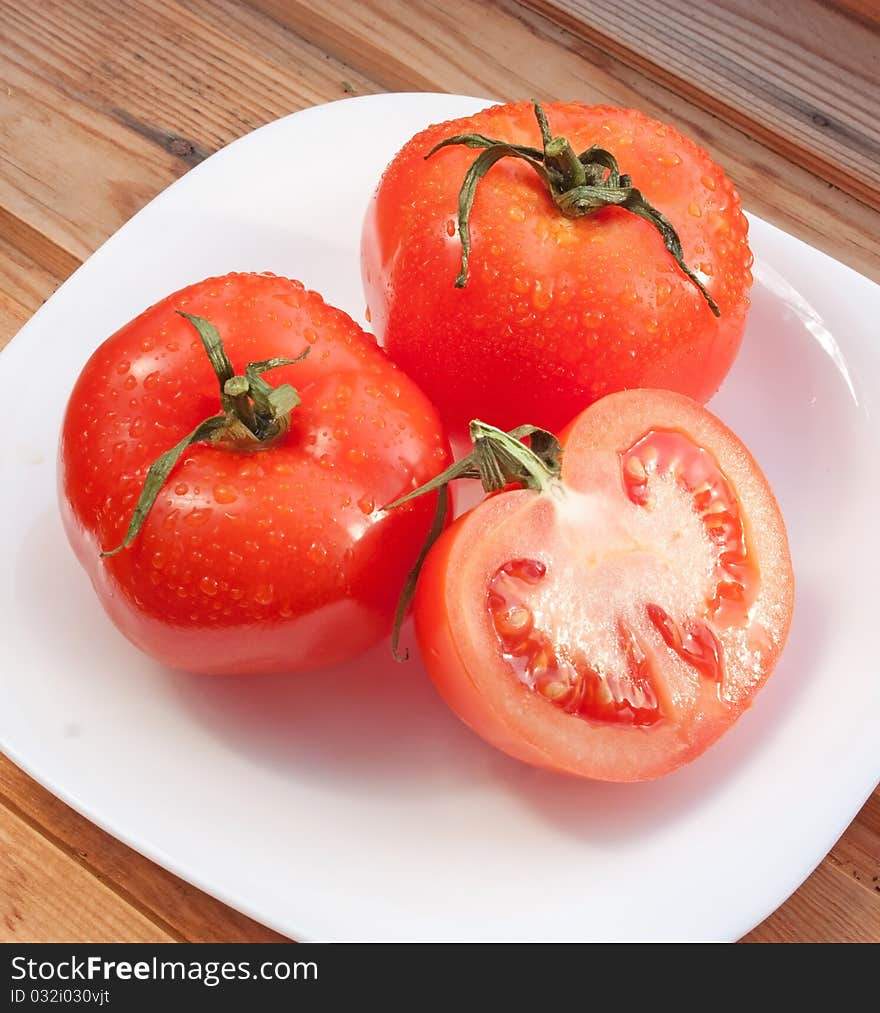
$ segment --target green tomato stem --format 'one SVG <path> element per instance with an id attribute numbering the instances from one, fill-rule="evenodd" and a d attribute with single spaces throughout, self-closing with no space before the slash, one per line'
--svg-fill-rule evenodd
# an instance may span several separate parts
<path id="1" fill-rule="evenodd" d="M 409 655 L 399 653 L 400 632 L 416 590 L 419 575 L 429 551 L 444 529 L 448 508 L 448 487 L 451 482 L 460 479 L 479 479 L 486 493 L 499 492 L 512 483 L 541 492 L 547 492 L 560 485 L 562 449 L 555 436 L 535 426 L 525 425 L 506 432 L 479 420 L 472 420 L 469 429 L 474 450 L 423 485 L 382 508 L 387 512 L 424 495 L 437 491 L 438 497 L 434 520 L 419 556 L 408 576 L 398 601 L 392 633 L 392 653 L 396 661 L 405 661 Z"/>
<path id="2" fill-rule="evenodd" d="M 633 184 L 630 176 L 620 173 L 615 155 L 594 145 L 578 155 L 565 137 L 552 135 L 545 111 L 539 102 L 534 102 L 534 110 L 542 135 L 543 150 L 474 134 L 454 135 L 438 143 L 424 157 L 429 158 L 443 147 L 459 145 L 482 150 L 467 172 L 460 188 L 458 207 L 458 229 L 461 246 L 461 265 L 454 284 L 460 289 L 467 285 L 470 250 L 470 217 L 478 183 L 497 162 L 508 157 L 525 161 L 542 179 L 560 213 L 573 219 L 590 215 L 602 208 L 615 206 L 634 214 L 653 225 L 660 235 L 667 250 L 685 275 L 701 293 L 714 316 L 720 317 L 720 309 L 697 274 L 686 264 L 678 234 L 662 213 L 651 205 Z"/>
<path id="3" fill-rule="evenodd" d="M 273 388 L 261 375 L 266 371 L 301 361 L 309 352 L 309 346 L 295 359 L 277 358 L 247 364 L 244 376 L 236 374 L 216 327 L 204 318 L 178 311 L 196 330 L 218 379 L 222 412 L 205 420 L 173 447 L 161 454 L 150 466 L 122 542 L 114 548 L 100 552 L 103 558 L 111 557 L 131 545 L 139 533 L 163 486 L 185 449 L 197 442 L 209 442 L 226 450 L 249 451 L 266 449 L 289 428 L 291 411 L 302 402 L 298 392 L 288 383 Z"/>

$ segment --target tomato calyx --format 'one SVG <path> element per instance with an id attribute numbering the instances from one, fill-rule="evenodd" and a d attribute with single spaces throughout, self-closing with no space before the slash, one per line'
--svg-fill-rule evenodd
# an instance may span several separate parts
<path id="1" fill-rule="evenodd" d="M 392 653 L 397 661 L 407 661 L 408 653 L 400 654 L 398 648 L 402 625 L 415 592 L 418 577 L 429 551 L 443 530 L 448 512 L 448 484 L 458 479 L 479 479 L 487 494 L 501 491 L 510 485 L 518 485 L 541 492 L 547 492 L 560 484 L 562 449 L 556 437 L 547 431 L 531 425 L 523 425 L 506 432 L 479 420 L 472 420 L 469 425 L 469 433 L 474 446 L 473 451 L 423 485 L 382 508 L 389 511 L 421 496 L 434 492 L 438 494 L 434 520 L 418 558 L 408 576 L 398 601 L 392 633 Z"/>
<path id="2" fill-rule="evenodd" d="M 441 148 L 457 145 L 483 150 L 466 173 L 459 193 L 458 210 L 458 228 L 462 251 L 460 271 L 455 281 L 455 287 L 462 288 L 467 285 L 470 244 L 469 220 L 478 183 L 497 162 L 508 157 L 525 161 L 543 181 L 557 208 L 565 217 L 573 219 L 587 216 L 602 208 L 613 206 L 619 207 L 648 221 L 659 233 L 667 250 L 690 281 L 697 287 L 715 316 L 720 317 L 719 308 L 696 273 L 686 264 L 678 234 L 666 217 L 650 204 L 628 175 L 621 174 L 616 157 L 605 149 L 594 145 L 577 155 L 566 137 L 553 135 L 543 108 L 539 102 L 534 102 L 534 110 L 541 131 L 543 149 L 514 144 L 479 134 L 461 134 L 448 137 L 436 144 L 424 158 L 430 158 Z"/>
<path id="3" fill-rule="evenodd" d="M 309 353 L 309 346 L 296 358 L 276 358 L 248 363 L 243 374 L 236 374 L 216 327 L 206 319 L 177 310 L 179 315 L 189 321 L 198 333 L 219 382 L 222 412 L 205 420 L 151 464 L 122 542 L 115 548 L 101 552 L 102 558 L 111 557 L 129 546 L 137 536 L 161 489 L 183 452 L 194 443 L 209 442 L 229 450 L 250 451 L 266 449 L 289 428 L 291 412 L 302 402 L 299 393 L 290 383 L 274 387 L 265 380 L 262 374 L 272 369 L 297 363 Z"/>

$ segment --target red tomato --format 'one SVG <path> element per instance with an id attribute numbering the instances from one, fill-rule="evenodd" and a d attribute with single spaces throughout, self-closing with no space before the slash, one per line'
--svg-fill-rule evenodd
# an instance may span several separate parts
<path id="1" fill-rule="evenodd" d="M 435 411 L 422 393 L 346 314 L 329 306 L 297 282 L 268 275 L 234 274 L 201 282 L 163 299 L 118 331 L 96 350 L 77 381 L 66 412 L 60 451 L 60 501 L 68 537 L 111 619 L 136 646 L 170 666 L 207 673 L 296 671 L 350 658 L 388 632 L 398 593 L 431 525 L 432 504 L 413 503 L 407 512 L 387 514 L 378 509 L 394 497 L 427 480 L 447 463 L 448 447 Z M 271 386 L 294 385 L 303 401 L 290 412 L 288 429 L 269 439 L 195 443 L 184 451 L 131 544 L 112 556 L 99 554 L 121 543 L 151 462 L 220 408 L 218 381 L 195 328 L 178 310 L 208 319 L 218 329 L 234 366 L 243 372 L 247 362 L 310 353 L 304 360 L 264 374 Z"/>
<path id="2" fill-rule="evenodd" d="M 588 404 L 611 391 L 635 387 L 662 387 L 705 401 L 716 391 L 739 349 L 749 300 L 751 254 L 739 196 L 727 176 L 706 152 L 676 130 L 637 111 L 579 103 L 546 105 L 551 132 L 568 139 L 576 152 L 598 145 L 589 169 L 604 185 L 589 191 L 558 185 L 555 201 L 534 166 L 521 157 L 505 156 L 477 183 L 470 222 L 470 256 L 465 287 L 455 287 L 463 252 L 458 219 L 460 186 L 479 153 L 458 143 L 424 157 L 449 135 L 478 134 L 518 144 L 542 146 L 541 135 L 531 103 L 491 107 L 471 117 L 432 126 L 409 141 L 387 168 L 367 213 L 362 240 L 362 273 L 374 330 L 394 360 L 419 383 L 455 429 L 475 418 L 490 418 L 505 429 L 526 420 L 556 432 Z M 702 292 L 671 256 L 655 224 L 619 206 L 578 207 L 576 199 L 635 202 L 634 186 L 677 231 L 686 263 L 718 305 L 717 319 Z M 601 160 L 609 152 L 617 158 L 621 172 L 631 176 L 614 187 Z"/>
<path id="3" fill-rule="evenodd" d="M 448 528 L 430 551 L 416 590 L 415 620 L 422 657 L 440 693 L 464 722 L 493 745 L 530 764 L 595 779 L 630 782 L 664 775 L 698 756 L 733 724 L 771 673 L 785 641 L 793 609 L 793 576 L 784 525 L 770 488 L 748 451 L 722 423 L 695 402 L 675 393 L 643 390 L 610 395 L 582 413 L 564 433 L 561 478 L 545 477 L 543 491 L 516 489 L 491 496 Z"/>

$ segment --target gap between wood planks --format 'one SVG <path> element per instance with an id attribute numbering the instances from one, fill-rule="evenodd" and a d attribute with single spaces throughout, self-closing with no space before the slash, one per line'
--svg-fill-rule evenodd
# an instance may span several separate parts
<path id="1" fill-rule="evenodd" d="M 704 0 L 663 0 L 663 4 L 632 0 L 524 0 L 525 4 L 659 82 L 697 106 L 730 122 L 784 157 L 802 165 L 876 209 L 880 208 L 880 127 L 876 61 L 877 29 L 820 0 L 789 0 L 771 5 L 741 0 L 708 3 Z"/>
<path id="2" fill-rule="evenodd" d="M 559 97 L 639 106 L 693 134 L 727 166 L 753 210 L 874 277 L 880 277 L 880 215 L 679 96 L 646 74 L 513 2 L 450 5 L 392 0 L 327 5 L 315 0 L 269 0 L 166 3 L 148 0 L 119 7 L 106 1 L 34 6 L 0 0 L 4 30 L 0 51 L 0 345 L 84 258 L 157 192 L 207 154 L 259 124 L 316 102 L 391 88 L 457 91 L 500 98 Z M 267 931 L 182 883 L 104 834 L 35 785 L 30 833 L 43 833 L 54 848 L 59 825 L 65 827 L 67 858 L 94 872 L 103 891 L 124 879 L 144 913 L 165 910 L 170 898 L 194 920 L 173 930 L 190 939 L 207 930 L 198 911 L 209 910 L 227 938 L 258 938 Z M 772 939 L 797 929 L 792 911 L 812 912 L 849 877 L 843 896 L 869 885 L 880 837 L 871 803 L 805 888 L 752 936 Z M 13 828 L 26 776 L 15 770 L 1 790 Z M 91 840 L 87 862 L 71 840 Z M 878 919 L 868 916 L 864 925 L 880 939 Z"/>
<path id="3" fill-rule="evenodd" d="M 316 43 L 339 60 L 354 64 L 386 89 L 443 90 L 505 99 L 546 98 L 635 106 L 676 125 L 706 147 L 723 164 L 743 194 L 747 208 L 875 279 L 880 279 L 880 213 L 817 177 L 812 166 L 800 167 L 669 89 L 652 74 L 634 68 L 513 0 L 479 3 L 446 4 L 400 0 L 356 0 L 328 6 L 321 0 L 250 0 L 250 4 Z"/>
<path id="4" fill-rule="evenodd" d="M 262 122 L 318 101 L 390 87 L 443 89 L 516 97 L 531 94 L 638 105 L 676 122 L 703 142 L 724 162 L 754 209 L 874 277 L 880 277 L 880 216 L 665 89 L 654 81 L 516 4 L 462 4 L 454 14 L 432 4 L 390 0 L 335 5 L 331 14 L 320 0 L 255 0 L 248 8 L 230 2 L 166 4 L 153 0 L 123 8 L 83 2 L 41 9 L 2 0 L 5 38 L 0 53 L 1 144 L 25 164 L 0 167 L 0 209 L 30 237 L 25 248 L 39 265 L 53 267 L 67 255 L 69 268 L 87 255 L 152 196 L 200 157 Z M 461 57 L 469 46 L 478 52 L 475 60 Z"/>
<path id="5" fill-rule="evenodd" d="M 4 856 L 0 885 L 0 941 L 56 941 L 57 924 L 64 924 L 69 942 L 112 942 L 123 936 L 127 941 L 160 942 L 182 941 L 182 937 L 153 912 L 145 911 L 133 897 L 103 879 L 98 871 L 79 861 L 77 855 L 52 836 L 45 827 L 30 820 L 7 801 L 0 803 L 0 843 Z M 58 882 L 64 882 L 64 891 L 58 889 Z"/>
<path id="6" fill-rule="evenodd" d="M 150 861 L 85 819 L 0 755 L 0 836 L 20 841 L 24 832 L 15 823 L 22 822 L 65 856 L 63 864 L 74 863 L 95 879 L 101 887 L 90 885 L 79 873 L 75 874 L 83 898 L 76 905 L 88 909 L 94 897 L 96 911 L 106 902 L 115 910 L 120 904 L 128 905 L 170 940 L 204 942 L 285 941 L 283 937 L 211 897 Z M 2 904 L 17 905 L 10 897 L 27 898 L 29 904 L 44 903 L 57 908 L 57 885 L 37 883 L 35 891 L 8 889 L 14 880 L 15 852 L 9 848 L 10 867 L 2 872 L 7 881 L 0 888 L 0 941 L 12 927 L 5 917 L 18 921 L 12 911 L 3 911 Z M 123 938 L 133 942 L 131 934 L 124 933 Z M 60 881 L 67 883 L 69 873 Z"/>

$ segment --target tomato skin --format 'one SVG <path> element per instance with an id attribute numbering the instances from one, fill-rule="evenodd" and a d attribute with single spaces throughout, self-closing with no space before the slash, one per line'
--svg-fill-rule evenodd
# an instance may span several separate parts
<path id="1" fill-rule="evenodd" d="M 438 473 L 449 461 L 448 445 L 436 412 L 422 393 L 346 314 L 329 306 L 297 282 L 269 275 L 234 274 L 197 283 L 158 302 L 105 341 L 87 362 L 72 393 L 64 421 L 59 458 L 59 499 L 66 532 L 104 607 L 118 628 L 142 650 L 172 667 L 207 673 L 245 673 L 306 670 L 350 658 L 388 633 L 399 589 L 426 536 L 434 509 L 433 497 L 385 514 L 379 508 Z M 289 430 L 266 449 L 242 453 L 202 443 L 191 446 L 172 471 L 134 543 L 114 556 L 102 559 L 99 553 L 120 543 L 150 463 L 204 419 L 219 412 L 218 382 L 194 328 L 176 310 L 205 317 L 218 328 L 236 372 L 252 361 L 310 353 L 302 362 L 266 373 L 271 384 L 291 383 L 303 399 L 293 411 Z"/>
<path id="2" fill-rule="evenodd" d="M 423 157 L 440 139 L 467 131 L 540 147 L 540 136 L 530 102 L 492 107 L 470 117 L 432 126 L 409 141 L 386 170 L 368 210 L 362 238 L 362 273 L 373 329 L 396 362 L 424 388 L 452 427 L 458 430 L 472 418 L 487 418 L 506 430 L 525 421 L 557 431 L 587 405 L 613 391 L 637 387 L 671 388 L 705 403 L 718 389 L 740 346 L 749 299 L 751 255 L 739 195 L 720 167 L 690 139 L 637 111 L 574 103 L 545 105 L 553 133 L 568 137 L 577 152 L 595 143 L 611 151 L 649 201 L 668 217 L 680 236 L 686 263 L 705 275 L 705 284 L 722 312 L 716 320 L 697 288 L 683 275 L 650 224 L 619 208 L 606 208 L 578 221 L 562 217 L 535 173 L 521 162 L 504 158 L 479 182 L 470 221 L 472 243 L 467 287 L 454 288 L 462 251 L 456 229 L 459 186 L 478 152 L 459 146 L 442 149 L 427 160 Z"/>
<path id="3" fill-rule="evenodd" d="M 615 781 L 647 780 L 668 774 L 700 755 L 732 726 L 770 675 L 786 640 L 794 605 L 794 583 L 784 524 L 768 484 L 743 444 L 717 419 L 690 399 L 670 392 L 637 390 L 610 395 L 582 413 L 562 434 L 564 500 L 585 493 L 597 493 L 612 514 L 625 509 L 622 486 L 602 477 L 602 455 L 614 456 L 656 425 L 682 432 L 715 454 L 735 489 L 745 515 L 750 549 L 760 578 L 750 620 L 719 633 L 726 650 L 727 665 L 722 686 L 689 671 L 682 682 L 658 633 L 648 647 L 665 680 L 664 697 L 674 704 L 666 718 L 647 728 L 588 720 L 564 712 L 518 680 L 504 662 L 486 616 L 486 599 L 498 561 L 525 555 L 543 559 L 549 569 L 564 556 L 576 555 L 571 538 L 560 536 L 560 507 L 555 496 L 518 488 L 489 497 L 449 526 L 429 553 L 420 577 L 414 604 L 416 631 L 424 663 L 441 697 L 472 730 L 504 752 L 531 765 L 588 778 Z M 634 591 L 650 602 L 654 587 L 643 564 L 632 562 L 619 569 Z M 574 613 L 595 624 L 586 593 Z M 587 534 L 582 545 L 592 548 Z"/>

